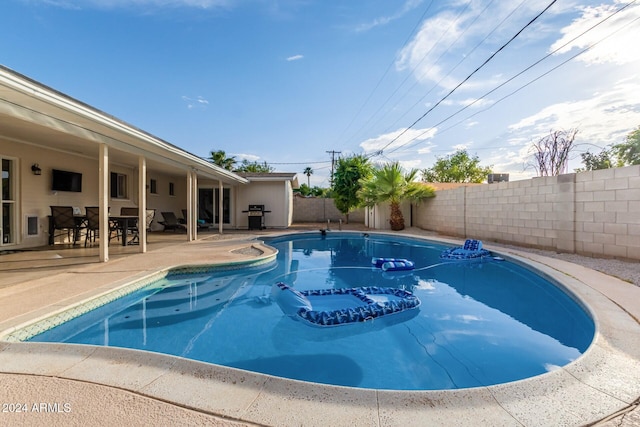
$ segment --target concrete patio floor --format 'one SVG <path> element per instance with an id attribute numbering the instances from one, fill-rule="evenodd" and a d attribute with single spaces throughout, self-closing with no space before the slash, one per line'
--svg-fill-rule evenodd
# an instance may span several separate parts
<path id="1" fill-rule="evenodd" d="M 573 426 L 577 425 L 640 426 L 640 287 L 582 266 L 523 250 L 488 245 L 484 246 L 530 264 L 560 282 L 582 300 L 595 317 L 598 332 L 591 347 L 580 359 L 558 370 L 536 377 L 511 383 L 472 389 L 416 392 L 398 392 L 326 386 L 282 379 L 153 353 L 105 347 L 0 341 L 0 425 L 119 425 L 258 425 L 289 426 L 366 425 L 385 426 L 458 425 Z M 109 263 L 98 263 L 96 248 L 42 250 L 0 255 L 0 337 L 25 324 L 173 266 L 239 262 L 273 255 L 271 249 L 258 241 L 261 235 L 319 229 L 317 225 L 306 225 L 283 231 L 238 232 L 201 234 L 199 241 L 188 243 L 183 233 L 155 233 L 149 237 L 148 253 L 139 254 L 136 247 L 113 248 Z M 444 238 L 412 228 L 403 233 L 456 244 L 460 241 Z M 360 226 L 344 225 L 344 229 L 365 230 Z M 246 251 L 250 246 L 261 251 Z"/>

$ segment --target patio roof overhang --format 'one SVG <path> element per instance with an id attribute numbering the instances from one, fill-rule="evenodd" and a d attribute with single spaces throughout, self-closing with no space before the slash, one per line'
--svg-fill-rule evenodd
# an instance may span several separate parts
<path id="1" fill-rule="evenodd" d="M 281 182 L 290 181 L 293 188 L 299 188 L 299 185 L 296 173 L 286 172 L 237 172 L 241 177 L 245 178 L 250 182 Z"/>
<path id="2" fill-rule="evenodd" d="M 145 157 L 148 169 L 157 169 L 167 173 L 182 175 L 193 170 L 199 178 L 218 180 L 226 184 L 247 184 L 248 180 L 234 173 L 219 167 L 197 156 L 114 117 L 7 68 L 0 65 L 0 136 L 9 140 L 43 147 L 87 158 L 96 159 L 99 155 L 99 147 L 103 144 L 109 147 L 109 157 L 111 163 L 135 167 L 140 156 Z"/>

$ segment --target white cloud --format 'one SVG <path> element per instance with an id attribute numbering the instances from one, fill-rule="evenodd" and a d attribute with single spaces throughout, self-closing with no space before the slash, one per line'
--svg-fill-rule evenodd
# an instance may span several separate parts
<path id="1" fill-rule="evenodd" d="M 579 131 L 575 142 L 587 142 L 602 147 L 612 143 L 619 142 L 640 123 L 640 110 L 638 102 L 640 98 L 640 83 L 633 77 L 616 83 L 608 90 L 597 93 L 586 99 L 577 101 L 557 103 L 544 108 L 536 114 L 526 117 L 508 127 L 517 139 L 519 137 L 531 140 L 545 136 L 551 130 L 577 128 Z"/>
<path id="2" fill-rule="evenodd" d="M 303 59 L 304 57 L 303 55 L 297 54 L 299 55 L 294 55 L 286 58 L 286 61 L 295 61 Z"/>
<path id="3" fill-rule="evenodd" d="M 425 84 L 434 83 L 447 90 L 453 89 L 478 65 L 520 29 L 548 4 L 543 0 L 531 0 L 518 5 L 514 2 L 507 0 L 501 0 L 488 3 L 481 0 L 471 0 L 452 4 L 441 12 L 425 20 L 414 38 L 400 51 L 396 64 L 397 70 L 410 70 L 418 82 Z M 538 40 L 556 29 L 538 23 L 534 30 L 525 32 L 518 39 L 527 43 Z M 498 85 L 501 80 L 499 74 L 483 80 L 469 80 L 458 90 L 468 90 Z M 544 15 L 563 13 L 567 11 L 565 7 L 553 5 Z M 484 40 L 476 54 L 469 56 L 478 40 Z M 462 73 L 454 73 L 455 69 L 465 61 L 468 62 L 461 67 L 467 70 Z M 504 52 L 495 58 L 505 57 Z M 495 32 L 491 33 L 495 26 Z"/>
<path id="4" fill-rule="evenodd" d="M 584 49 L 598 42 L 596 46 L 576 58 L 589 64 L 614 63 L 620 65 L 640 61 L 640 50 L 637 45 L 640 38 L 640 24 L 635 20 L 640 19 L 640 6 L 631 6 L 611 18 L 604 23 L 590 30 L 596 24 L 612 14 L 622 6 L 622 1 L 616 0 L 614 5 L 602 5 L 594 7 L 582 7 L 582 15 L 560 31 L 565 34 L 550 47 L 551 52 L 566 44 L 558 53 L 566 53 L 574 49 Z M 583 36 L 579 35 L 588 30 Z"/>
<path id="5" fill-rule="evenodd" d="M 410 160 L 400 160 L 399 163 L 401 167 L 402 167 L 404 171 L 408 171 L 414 169 L 419 169 L 421 165 L 422 161 L 419 159 L 414 159 Z"/>
<path id="6" fill-rule="evenodd" d="M 415 142 L 424 141 L 433 138 L 437 131 L 437 128 L 415 129 L 410 129 L 402 128 L 393 132 L 381 135 L 375 138 L 369 139 L 359 144 L 365 152 L 374 152 L 380 150 L 390 151 L 406 144 L 408 145 Z"/>
<path id="7" fill-rule="evenodd" d="M 467 99 L 457 100 L 447 99 L 441 102 L 441 105 L 448 106 L 458 106 L 474 108 L 488 107 L 490 105 L 494 103 L 494 101 L 486 99 L 466 98 Z"/>
<path id="8" fill-rule="evenodd" d="M 251 154 L 239 153 L 234 153 L 230 155 L 234 157 L 235 157 L 238 162 L 243 162 L 241 161 L 246 160 L 249 162 L 254 162 L 259 160 L 260 156 L 255 155 Z"/>
<path id="9" fill-rule="evenodd" d="M 205 9 L 210 9 L 220 7 L 225 7 L 230 5 L 230 0 L 84 0 L 84 6 L 101 8 L 105 9 L 116 8 L 145 7 L 168 7 L 177 8 L 181 7 Z M 34 2 L 39 2 L 50 5 L 60 7 L 78 9 L 82 7 L 77 0 L 31 0 Z"/>
<path id="10" fill-rule="evenodd" d="M 187 96 L 182 96 L 182 100 L 186 103 L 188 109 L 201 108 L 206 108 L 206 107 L 209 103 L 210 102 L 201 96 L 199 96 L 194 99 Z"/>
<path id="11" fill-rule="evenodd" d="M 436 145 L 427 145 L 429 146 L 419 148 L 417 153 L 421 155 L 430 154 L 435 146 Z"/>
<path id="12" fill-rule="evenodd" d="M 359 32 L 367 31 L 373 28 L 380 26 L 386 25 L 391 22 L 402 17 L 408 12 L 414 9 L 424 2 L 422 0 L 407 0 L 404 4 L 400 10 L 392 14 L 393 15 L 379 17 L 368 23 L 359 25 L 355 30 Z"/>

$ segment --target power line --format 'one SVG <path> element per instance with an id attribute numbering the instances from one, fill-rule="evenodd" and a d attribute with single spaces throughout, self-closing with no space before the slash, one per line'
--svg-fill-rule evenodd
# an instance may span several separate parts
<path id="1" fill-rule="evenodd" d="M 382 104 L 353 135 L 348 141 L 354 137 L 372 121 L 373 119 L 383 108 L 396 94 L 400 89 L 408 80 L 412 74 L 422 63 L 435 48 L 445 35 L 458 21 L 462 15 L 470 6 L 472 2 L 468 2 L 465 6 L 457 15 L 454 21 L 452 21 L 447 30 L 442 32 L 440 37 L 422 57 L 420 61 L 413 67 L 409 71 L 403 80 L 393 92 L 386 99 Z M 386 114 L 385 114 L 377 121 L 380 121 Z"/>
<path id="2" fill-rule="evenodd" d="M 531 69 L 587 33 L 591 31 L 638 1 L 634 0 L 620 8 L 605 18 L 595 24 L 535 62 L 502 83 L 437 123 L 432 127 L 436 127 L 444 123 L 470 107 Z M 462 123 L 467 120 L 492 108 L 499 103 L 508 98 L 564 65 L 581 55 L 595 46 L 628 26 L 632 23 L 640 20 L 640 18 L 636 18 L 605 37 L 593 43 L 574 55 L 506 95 L 499 99 L 490 106 L 471 115 L 440 132 L 443 133 Z M 390 151 L 391 153 L 395 152 L 404 147 L 409 148 L 418 144 L 417 143 L 407 147 L 411 143 L 417 140 L 427 132 L 426 131 Z"/>
<path id="3" fill-rule="evenodd" d="M 409 126 L 402 131 L 399 135 L 394 138 L 381 149 L 383 150 L 390 146 L 392 143 L 396 141 L 409 130 L 411 129 L 451 95 L 481 69 L 485 66 L 499 53 L 503 50 L 527 28 L 531 25 L 551 7 L 558 1 L 556 0 L 552 0 L 547 6 L 498 49 L 492 54 L 479 66 L 457 85 L 422 115 Z"/>
<path id="4" fill-rule="evenodd" d="M 482 45 L 489 37 L 501 27 L 503 23 L 507 21 L 513 14 L 525 4 L 526 0 L 522 0 L 521 3 L 508 14 L 480 41 L 469 51 L 465 53 L 461 59 L 452 68 L 419 99 L 403 114 L 386 128 L 385 132 L 386 132 L 402 119 L 415 107 L 421 102 L 445 79 L 454 71 Z M 490 2 L 474 20 L 474 22 L 484 13 L 493 2 Z M 404 96 L 420 82 L 417 78 L 413 85 L 405 92 Z M 434 64 L 440 60 L 446 51 L 434 61 Z M 398 105 L 399 101 L 391 108 L 391 110 Z M 455 40 L 457 41 L 465 33 L 463 33 Z M 454 44 L 452 43 L 449 48 Z"/>
<path id="5" fill-rule="evenodd" d="M 328 161 L 314 161 L 312 162 L 268 162 L 268 164 L 273 165 L 296 165 L 321 164 L 325 164 L 330 162 Z"/>
<path id="6" fill-rule="evenodd" d="M 373 95 L 380 86 L 382 82 L 387 75 L 391 69 L 395 62 L 395 59 L 390 62 L 385 71 L 362 105 L 360 107 L 347 126 L 342 132 L 338 139 L 342 137 L 353 124 L 355 120 L 369 102 Z M 433 4 L 435 0 L 431 0 L 431 1 L 419 19 L 409 35 L 402 45 L 406 45 L 411 38 L 415 33 L 420 24 Z M 362 128 L 355 132 L 357 134 Z"/>

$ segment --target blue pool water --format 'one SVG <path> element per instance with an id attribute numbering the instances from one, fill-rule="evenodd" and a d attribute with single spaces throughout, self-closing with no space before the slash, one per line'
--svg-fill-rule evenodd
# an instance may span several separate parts
<path id="1" fill-rule="evenodd" d="M 378 389 L 421 390 L 476 387 L 512 381 L 541 374 L 566 364 L 579 357 L 591 343 L 594 333 L 594 322 L 573 299 L 542 277 L 513 262 L 441 263 L 438 256 L 447 246 L 423 240 L 351 233 L 331 233 L 325 237 L 315 233 L 271 239 L 265 242 L 279 250 L 276 262 L 261 266 L 201 274 L 173 274 L 147 287 L 32 338 L 31 340 L 115 346 L 154 351 L 284 377 L 321 383 Z M 314 327 L 286 316 L 270 297 L 272 285 L 280 281 L 298 290 L 371 286 L 396 287 L 412 291 L 422 302 L 419 309 L 364 323 L 330 328 Z M 387 273 L 371 267 L 371 257 L 392 257 L 412 259 L 417 267 L 414 271 Z"/>

